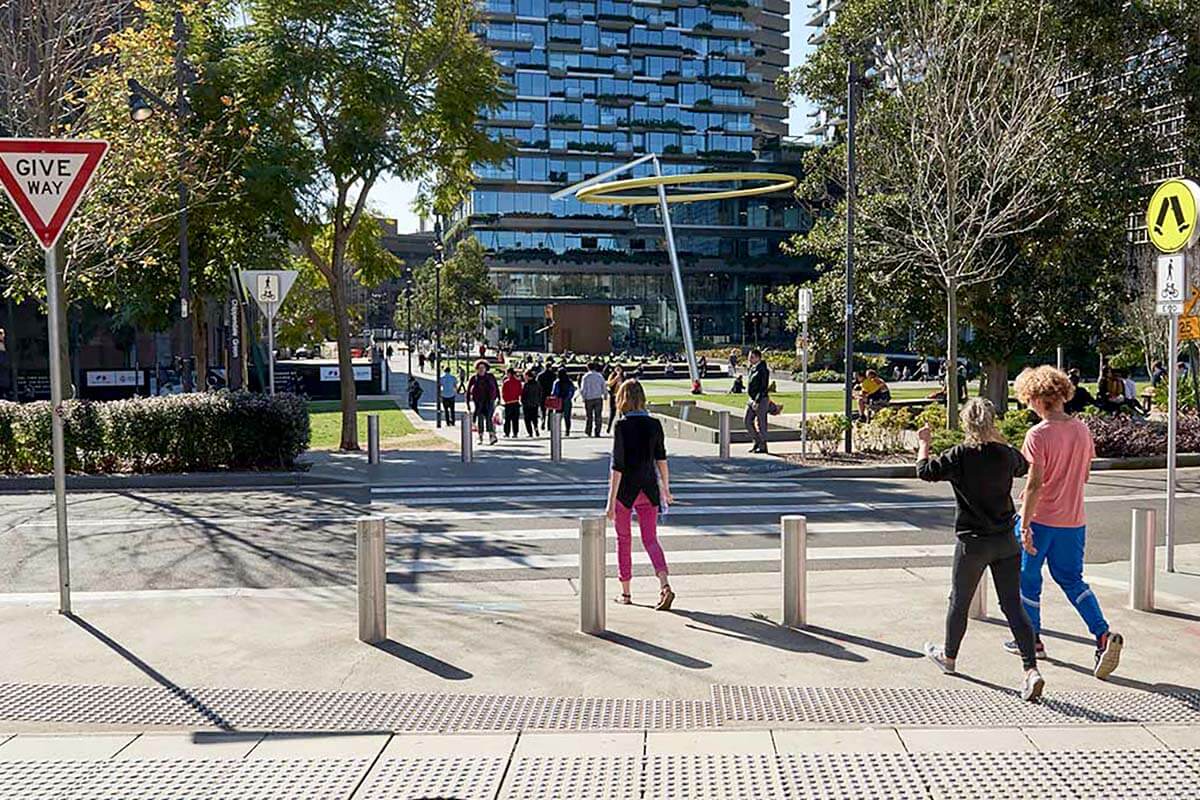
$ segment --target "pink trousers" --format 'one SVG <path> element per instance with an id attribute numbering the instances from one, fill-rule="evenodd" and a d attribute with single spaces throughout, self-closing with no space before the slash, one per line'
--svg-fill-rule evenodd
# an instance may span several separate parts
<path id="1" fill-rule="evenodd" d="M 656 574 L 666 573 L 668 569 L 665 557 L 656 535 L 658 508 L 640 491 L 631 509 L 618 500 L 615 505 L 614 522 L 617 538 L 618 572 L 619 580 L 624 582 L 632 579 L 632 556 L 631 551 L 632 529 L 632 513 L 636 511 L 643 546 L 650 559 Z"/>

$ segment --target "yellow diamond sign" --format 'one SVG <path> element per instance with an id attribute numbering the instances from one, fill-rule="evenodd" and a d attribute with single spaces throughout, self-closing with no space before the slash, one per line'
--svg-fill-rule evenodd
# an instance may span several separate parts
<path id="1" fill-rule="evenodd" d="M 1158 187 L 1151 198 L 1146 219 L 1149 238 L 1156 248 L 1165 253 L 1173 253 L 1195 244 L 1200 233 L 1200 220 L 1197 215 L 1200 208 L 1200 187 L 1195 182 L 1185 179 L 1173 179 L 1165 182 Z"/>

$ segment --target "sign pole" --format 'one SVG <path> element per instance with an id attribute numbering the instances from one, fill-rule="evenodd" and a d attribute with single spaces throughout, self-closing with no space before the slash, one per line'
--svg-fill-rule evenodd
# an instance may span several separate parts
<path id="1" fill-rule="evenodd" d="M 47 290 L 52 427 L 53 479 L 56 517 L 60 600 L 59 614 L 71 615 L 70 575 L 65 476 L 65 453 L 63 411 L 64 390 L 60 354 L 61 347 L 60 330 L 62 310 L 57 277 L 62 258 L 63 248 L 60 241 L 45 251 Z"/>
<path id="2" fill-rule="evenodd" d="M 807 402 L 809 373 L 808 364 L 808 319 L 806 315 L 802 324 L 802 407 L 801 411 L 802 417 L 802 463 L 807 460 Z"/>
<path id="3" fill-rule="evenodd" d="M 1169 375 L 1167 466 L 1166 518 L 1165 522 L 1166 536 L 1166 568 L 1168 572 L 1174 572 L 1174 558 L 1176 507 L 1176 466 L 1178 399 L 1178 357 L 1179 317 L 1173 314 L 1169 319 L 1168 371 Z"/>
<path id="4" fill-rule="evenodd" d="M 273 322 L 275 314 L 275 303 L 270 303 L 267 316 L 268 334 L 269 387 L 269 392 L 271 396 L 275 396 L 275 358 L 274 329 Z"/>

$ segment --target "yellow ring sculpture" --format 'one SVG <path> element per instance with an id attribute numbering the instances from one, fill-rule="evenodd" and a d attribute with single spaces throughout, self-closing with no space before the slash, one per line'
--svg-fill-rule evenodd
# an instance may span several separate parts
<path id="1" fill-rule="evenodd" d="M 655 176 L 606 182 L 587 187 L 577 192 L 576 199 L 584 202 L 629 205 L 655 204 L 659 202 L 659 194 L 620 194 L 625 191 L 648 187 L 669 186 L 726 181 L 766 181 L 766 185 L 735 189 L 667 195 L 667 203 L 679 203 L 753 196 L 791 189 L 797 185 L 797 178 L 788 175 L 760 172 L 710 172 Z"/>

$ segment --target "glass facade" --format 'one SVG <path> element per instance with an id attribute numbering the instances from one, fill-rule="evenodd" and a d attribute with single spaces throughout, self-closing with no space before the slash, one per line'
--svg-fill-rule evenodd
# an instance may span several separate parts
<path id="1" fill-rule="evenodd" d="M 501 165 L 480 165 L 476 188 L 455 214 L 455 236 L 475 235 L 488 251 L 492 274 L 501 292 L 498 335 L 520 347 L 540 347 L 547 304 L 566 301 L 610 304 L 616 348 L 678 347 L 681 334 L 658 206 L 618 206 L 550 198 L 552 192 L 652 152 L 660 154 L 664 173 L 747 170 L 797 173 L 800 153 L 783 145 L 787 116 L 775 83 L 787 64 L 788 0 L 658 0 L 654 3 L 607 0 L 485 0 L 478 27 L 512 86 L 512 98 L 483 121 L 492 135 L 514 144 L 514 156 Z M 809 263 L 781 253 L 780 243 L 809 224 L 808 216 L 787 196 L 775 196 L 672 205 L 672 215 L 693 330 L 703 344 L 742 342 L 747 312 L 760 312 L 769 288 L 809 273 Z M 620 178 L 647 176 L 653 168 L 644 165 Z M 688 188 L 730 188 L 716 183 Z"/>

